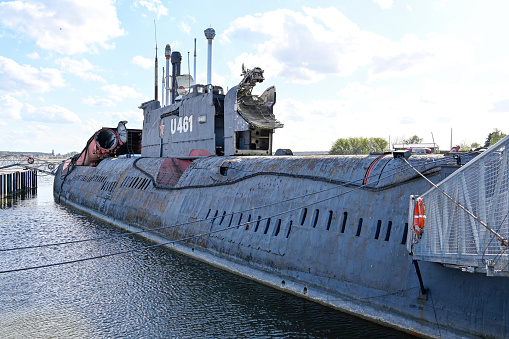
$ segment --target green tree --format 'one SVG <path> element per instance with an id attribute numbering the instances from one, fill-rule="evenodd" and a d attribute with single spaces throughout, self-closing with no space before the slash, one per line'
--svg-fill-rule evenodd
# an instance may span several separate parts
<path id="1" fill-rule="evenodd" d="M 386 140 L 382 138 L 370 138 L 372 150 L 372 152 L 383 152 L 388 150 L 388 145 L 389 147 L 387 140 Z"/>
<path id="2" fill-rule="evenodd" d="M 465 141 L 464 141 L 460 143 L 460 151 L 463 152 L 468 152 L 472 150 L 473 149 L 480 148 L 481 146 L 482 145 L 476 142 L 472 142 L 474 143 L 469 144 Z"/>
<path id="3" fill-rule="evenodd" d="M 385 139 L 381 138 L 376 138 L 355 137 L 351 138 L 340 138 L 335 141 L 330 149 L 329 154 L 343 155 L 348 154 L 368 154 L 371 152 L 381 152 L 385 151 L 388 147 L 388 143 Z"/>
<path id="4" fill-rule="evenodd" d="M 497 142 L 506 136 L 506 134 L 496 128 L 495 128 L 494 132 L 489 133 L 489 134 L 484 146 L 487 147 L 494 145 Z"/>
<path id="5" fill-rule="evenodd" d="M 351 153 L 347 153 L 350 149 L 350 144 L 348 139 L 340 138 L 333 143 L 333 144 L 330 150 L 329 149 L 329 154 L 349 154 Z"/>
<path id="6" fill-rule="evenodd" d="M 403 143 L 406 144 L 419 144 L 423 142 L 423 138 L 421 138 L 416 135 L 413 136 L 407 139 L 403 139 Z"/>

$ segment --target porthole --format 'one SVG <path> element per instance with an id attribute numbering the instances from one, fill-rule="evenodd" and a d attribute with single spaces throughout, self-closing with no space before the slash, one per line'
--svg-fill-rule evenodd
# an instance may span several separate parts
<path id="1" fill-rule="evenodd" d="M 278 219 L 277 224 L 276 222 L 276 226 L 273 233 L 273 236 L 278 236 L 278 235 L 280 231 L 281 223 L 281 219 Z"/>
<path id="2" fill-rule="evenodd" d="M 307 215 L 307 208 L 305 208 L 301 211 L 300 224 L 300 225 L 304 225 L 305 220 Z"/>
<path id="3" fill-rule="evenodd" d="M 242 221 L 243 215 L 243 213 L 240 213 L 240 215 L 237 228 L 238 230 Z"/>
<path id="4" fill-rule="evenodd" d="M 246 225 L 245 230 L 249 230 L 250 226 L 251 217 L 252 217 L 250 213 L 248 216 L 248 220 Z"/>
<path id="5" fill-rule="evenodd" d="M 361 217 L 359 220 L 357 229 L 356 234 L 357 237 L 360 236 L 362 228 L 363 219 Z"/>
<path id="6" fill-rule="evenodd" d="M 387 230 L 385 238 L 385 241 L 389 241 L 391 232 L 392 225 L 392 221 L 389 221 L 388 223 Z"/>
<path id="7" fill-rule="evenodd" d="M 408 230 L 408 223 L 405 223 L 405 225 L 402 239 L 401 244 L 405 245 L 407 240 Z"/>
<path id="8" fill-rule="evenodd" d="M 329 214 L 327 224 L 326 230 L 330 230 L 331 225 L 333 216 L 333 211 L 331 210 L 330 209 Z"/>
<path id="9" fill-rule="evenodd" d="M 286 236 L 286 238 L 289 238 L 291 232 L 292 224 L 293 223 L 291 219 L 288 224 Z"/>
<path id="10" fill-rule="evenodd" d="M 375 237 L 375 239 L 379 239 L 379 236 L 380 234 L 382 221 L 380 220 L 378 220 L 376 228 Z"/>
<path id="11" fill-rule="evenodd" d="M 316 209 L 314 212 L 312 220 L 312 227 L 315 228 L 316 228 L 316 226 L 318 222 L 319 213 L 319 209 Z"/>
<path id="12" fill-rule="evenodd" d="M 264 229 L 264 234 L 267 234 L 269 229 L 270 225 L 271 218 L 268 218 L 266 224 L 265 231 Z"/>
<path id="13" fill-rule="evenodd" d="M 257 232 L 258 229 L 260 224 L 261 218 L 261 216 L 258 216 L 258 218 L 255 228 L 254 232 Z"/>
<path id="14" fill-rule="evenodd" d="M 341 229 L 341 233 L 344 233 L 345 231 L 346 225 L 348 214 L 347 212 L 344 212 L 343 220 Z"/>
<path id="15" fill-rule="evenodd" d="M 218 215 L 218 209 L 217 211 L 216 209 L 215 214 L 211 222 L 211 224 L 215 224 L 214 223 Z"/>

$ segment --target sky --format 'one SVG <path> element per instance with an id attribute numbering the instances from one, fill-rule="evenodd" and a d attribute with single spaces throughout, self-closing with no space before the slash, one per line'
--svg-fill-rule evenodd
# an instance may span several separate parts
<path id="1" fill-rule="evenodd" d="M 274 133 L 273 148 L 289 148 L 295 151 L 328 151 L 336 139 L 354 137 L 381 137 L 393 143 L 417 134 L 426 143 L 436 142 L 443 151 L 461 143 L 483 142 L 495 128 L 509 134 L 509 19 L 509 1 L 435 0 L 366 0 L 362 1 L 322 0 L 309 1 L 291 0 L 252 1 L 82 0 L 0 1 L 0 151 L 68 153 L 81 150 L 91 135 L 102 127 L 116 127 L 119 120 L 128 120 L 127 128 L 141 128 L 143 119 L 139 104 L 154 98 L 154 60 L 157 42 L 161 82 L 165 44 L 182 53 L 182 73 L 193 73 L 194 38 L 197 39 L 197 83 L 206 83 L 207 45 L 204 30 L 212 26 L 217 33 L 213 43 L 212 83 L 227 89 L 238 84 L 243 63 L 247 68 L 262 67 L 266 80 L 252 92 L 260 95 L 267 87 L 276 86 L 277 98 L 273 113 L 285 126 Z"/>

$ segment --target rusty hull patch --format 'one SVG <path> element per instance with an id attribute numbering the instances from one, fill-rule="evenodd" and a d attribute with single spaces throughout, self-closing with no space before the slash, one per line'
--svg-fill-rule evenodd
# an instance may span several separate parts
<path id="1" fill-rule="evenodd" d="M 189 160 L 185 160 L 174 158 L 169 158 L 164 160 L 160 167 L 159 171 L 156 178 L 156 183 L 162 186 L 173 187 L 177 184 L 180 178 L 184 172 L 189 166 L 192 162 Z"/>

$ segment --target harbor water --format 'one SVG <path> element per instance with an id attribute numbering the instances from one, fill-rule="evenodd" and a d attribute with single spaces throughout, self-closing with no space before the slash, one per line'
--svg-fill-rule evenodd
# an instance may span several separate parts
<path id="1" fill-rule="evenodd" d="M 68 264 L 13 272 L 6 271 L 104 255 L 153 245 L 141 238 L 100 222 L 55 202 L 52 195 L 52 176 L 40 176 L 37 194 L 28 192 L 15 198 L 2 199 L 0 203 L 0 288 L 0 338 L 410 338 L 407 334 L 360 319 L 264 286 L 193 260 L 160 247 Z M 95 240 L 56 246 L 25 248 L 29 246 L 89 239 Z"/>

